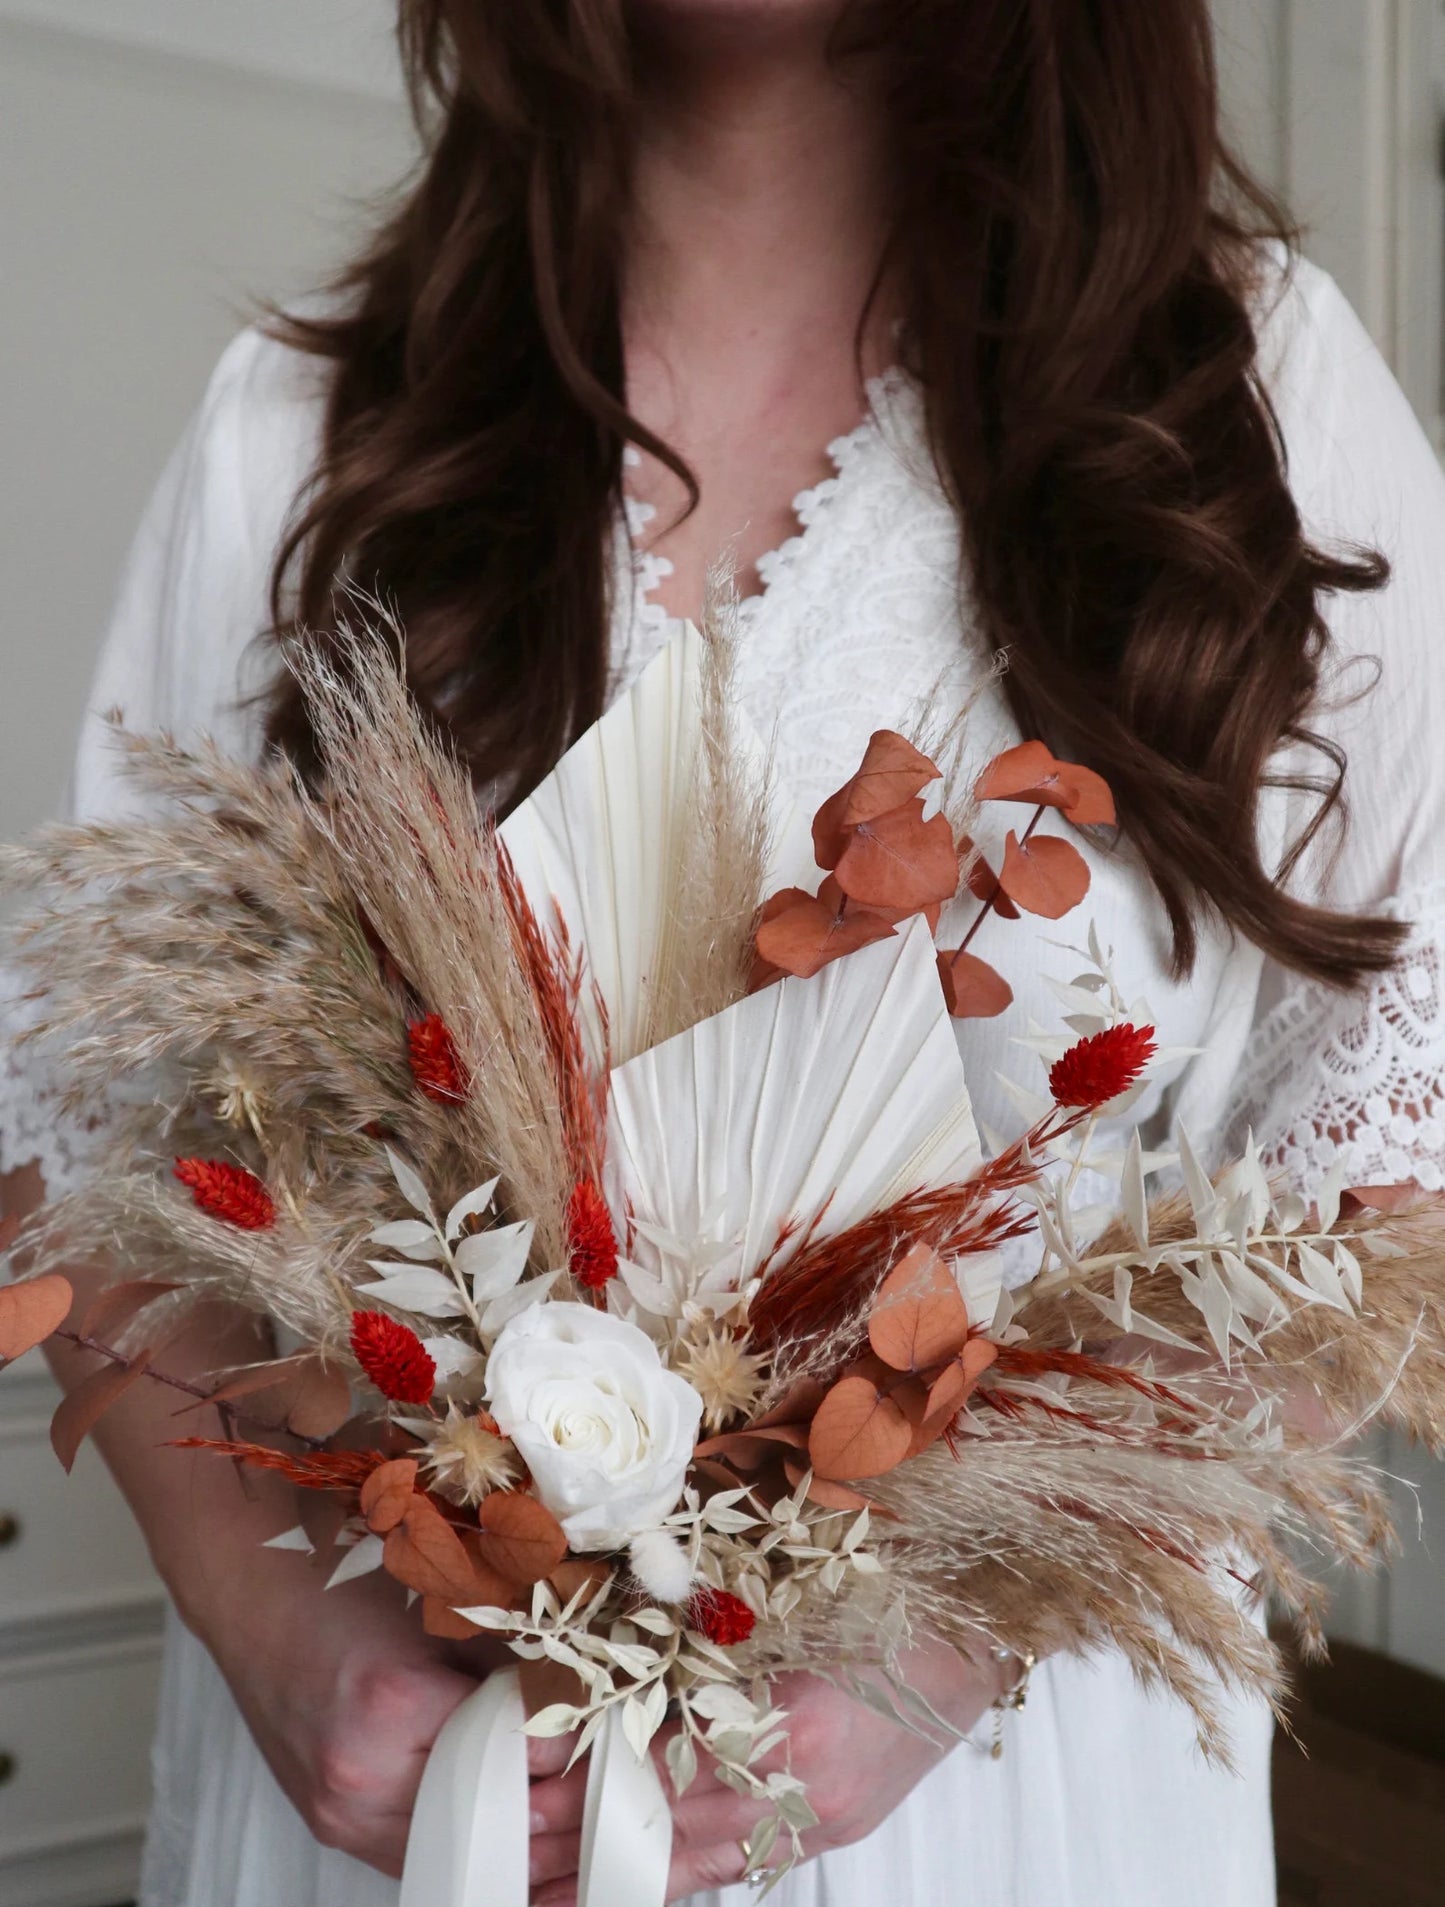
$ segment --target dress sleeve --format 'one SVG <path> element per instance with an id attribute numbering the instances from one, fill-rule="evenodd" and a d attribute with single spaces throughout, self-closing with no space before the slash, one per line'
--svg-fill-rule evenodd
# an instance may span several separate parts
<path id="1" fill-rule="evenodd" d="M 315 458 L 322 402 L 315 371 L 285 348 L 254 330 L 241 334 L 225 353 L 145 512 L 129 557 L 91 687 L 62 813 L 69 820 L 101 819 L 135 811 L 139 799 L 123 777 L 106 718 L 118 711 L 132 730 L 167 728 L 181 737 L 209 734 L 233 753 L 254 753 L 258 739 L 257 692 L 265 686 L 269 660 L 259 638 L 269 624 L 269 576 L 285 521 Z M 108 1116 L 103 1104 L 81 1115 L 61 1109 L 64 1055 L 27 1034 L 40 1016 L 17 973 L 0 968 L 0 1174 L 35 1161 L 53 1198 L 82 1184 Z"/>
<path id="2" fill-rule="evenodd" d="M 1375 594 L 1337 597 L 1325 607 L 1333 641 L 1314 727 L 1345 751 L 1347 812 L 1343 828 L 1326 826 L 1290 878 L 1294 891 L 1343 911 L 1385 913 L 1408 924 L 1408 937 L 1397 967 L 1350 994 L 1266 967 L 1255 1024 L 1228 1127 L 1235 1143 L 1248 1127 L 1289 1175 L 1314 1182 L 1340 1162 L 1356 1184 L 1416 1179 L 1434 1190 L 1445 1185 L 1445 474 L 1386 365 L 1332 280 L 1302 264 L 1287 282 L 1262 337 L 1262 355 L 1288 451 L 1292 484 L 1309 533 L 1318 544 L 1374 547 L 1390 560 L 1391 580 Z M 1272 810 L 1273 848 L 1283 851 L 1308 816 L 1300 796 L 1278 796 Z M 1319 773 L 1319 757 L 1292 764 Z"/>

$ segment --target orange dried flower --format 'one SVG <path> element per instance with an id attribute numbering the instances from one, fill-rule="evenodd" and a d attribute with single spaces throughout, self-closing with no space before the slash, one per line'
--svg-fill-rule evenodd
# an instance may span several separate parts
<path id="1" fill-rule="evenodd" d="M 174 1176 L 189 1188 L 198 1207 L 212 1216 L 244 1230 L 257 1231 L 272 1228 L 277 1217 L 273 1199 L 260 1179 L 246 1169 L 227 1162 L 188 1157 L 177 1159 L 174 1164 Z"/>
<path id="2" fill-rule="evenodd" d="M 353 1315 L 350 1331 L 351 1348 L 362 1371 L 381 1393 L 391 1401 L 422 1405 L 430 1400 L 436 1384 L 436 1364 L 419 1339 L 408 1327 L 381 1312 L 360 1310 Z"/>
<path id="3" fill-rule="evenodd" d="M 300 1487 L 319 1490 L 357 1491 L 368 1477 L 389 1460 L 383 1451 L 316 1451 L 300 1456 L 249 1441 L 187 1437 L 171 1440 L 167 1447 L 206 1451 L 231 1458 L 242 1464 L 275 1472 Z"/>
<path id="4" fill-rule="evenodd" d="M 450 1031 L 440 1014 L 429 1013 L 408 1025 L 408 1057 L 415 1082 L 427 1097 L 440 1104 L 457 1104 L 466 1098 L 470 1082 Z"/>
<path id="5" fill-rule="evenodd" d="M 568 1233 L 570 1269 L 585 1290 L 601 1290 L 618 1273 L 619 1253 L 610 1213 L 600 1190 L 592 1179 L 582 1179 L 573 1187 L 568 1206 Z"/>
<path id="6" fill-rule="evenodd" d="M 715 1646 L 726 1647 L 736 1646 L 747 1640 L 754 1629 L 756 1620 L 754 1613 L 742 1599 L 728 1591 L 706 1588 L 695 1593 L 688 1604 L 687 1617 L 689 1625 Z"/>
<path id="7" fill-rule="evenodd" d="M 1056 1104 L 1062 1107 L 1094 1108 L 1109 1102 L 1135 1084 L 1156 1050 L 1155 1028 L 1122 1023 L 1078 1041 L 1056 1061 L 1049 1073 L 1049 1089 Z"/>

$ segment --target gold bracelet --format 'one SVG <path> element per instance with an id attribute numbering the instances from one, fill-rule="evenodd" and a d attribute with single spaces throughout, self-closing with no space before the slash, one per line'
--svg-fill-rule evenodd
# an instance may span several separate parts
<path id="1" fill-rule="evenodd" d="M 1018 1661 L 1020 1667 L 1016 1681 L 991 1704 L 994 1717 L 992 1746 L 989 1752 L 992 1760 L 1000 1760 L 1003 1753 L 1003 1730 L 1005 1713 L 1022 1711 L 1026 1704 L 1031 1676 L 1038 1660 L 1034 1651 L 1025 1651 L 1021 1657 L 1008 1651 L 996 1650 L 993 1655 L 998 1662 Z"/>

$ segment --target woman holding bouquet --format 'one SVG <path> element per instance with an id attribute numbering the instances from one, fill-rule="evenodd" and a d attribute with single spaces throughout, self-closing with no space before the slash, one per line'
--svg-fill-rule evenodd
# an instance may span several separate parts
<path id="1" fill-rule="evenodd" d="M 708 566 L 727 556 L 744 595 L 739 693 L 809 809 L 850 774 L 872 729 L 973 704 L 970 755 L 1032 735 L 1106 776 L 1120 804 L 1119 844 L 1090 844 L 1093 916 L 1126 997 L 1146 999 L 1164 1046 L 1193 1050 L 1160 1073 L 1142 1110 L 1162 1135 L 1177 1118 L 1205 1146 L 1247 1119 L 1285 1169 L 1343 1154 L 1355 1179 L 1441 1181 L 1442 920 L 1445 486 L 1391 377 L 1335 288 L 1289 252 L 1278 215 L 1220 146 L 1205 0 L 534 0 L 401 0 L 401 35 L 428 156 L 383 230 L 328 299 L 236 340 L 145 518 L 100 667 L 72 788 L 75 813 L 97 817 L 124 800 L 99 712 L 315 763 L 312 734 L 268 638 L 300 626 L 327 640 L 338 584 L 377 592 L 400 611 L 410 680 L 503 808 L 521 797 L 701 603 Z M 170 1403 L 132 1391 L 102 1434 L 174 1598 L 143 1907 L 389 1907 L 426 1750 L 487 1663 L 426 1638 L 381 1576 L 325 1599 L 260 1546 L 295 1520 L 288 1486 L 266 1478 L 242 1501 L 227 1470 L 169 1452 Z M 988 1725 L 948 1754 L 819 1682 L 787 1687 L 792 1759 L 823 1819 L 778 1897 L 788 1907 L 975 1901 L 994 1907 L 1261 1907 L 1273 1898 L 1266 1711 L 1233 1704 L 1234 1771 L 1201 1760 L 1187 1714 L 1110 1658 L 1042 1662 L 995 1759 Z M 62 1112 L 42 1061 L 17 1053 L 0 1075 L 0 1152 L 13 1209 L 85 1178 L 88 1131 Z M 1056 1017 L 1047 983 L 1070 977 L 1070 959 L 1025 922 L 1010 930 L 1011 1009 L 960 1031 L 983 1127 L 1019 1124 L 994 1077 L 1022 1069 L 1014 1035 Z M 756 1809 L 705 1779 L 677 1807 L 672 1899 L 742 1881 Z M 552 1907 L 574 1900 L 582 1796 L 561 1744 L 536 1745 L 532 1794 L 534 1899 Z M 975 1730 L 1020 1671 L 919 1648 L 913 1680 L 961 1736 Z M 247 1326 L 223 1316 L 187 1347 L 199 1373 L 248 1355 Z"/>

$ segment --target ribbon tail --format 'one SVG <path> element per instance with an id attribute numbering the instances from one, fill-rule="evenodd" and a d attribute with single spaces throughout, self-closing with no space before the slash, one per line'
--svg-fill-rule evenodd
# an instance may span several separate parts
<path id="1" fill-rule="evenodd" d="M 584 1805 L 578 1907 L 664 1907 L 672 1844 L 672 1813 L 651 1754 L 639 1758 L 625 1737 L 620 1708 L 612 1707 L 592 1745 Z"/>
<path id="2" fill-rule="evenodd" d="M 456 1709 L 439 1734 L 423 1773 L 407 1847 L 398 1907 L 529 1907 L 528 1847 L 529 1785 L 523 1697 L 516 1669 L 494 1673 Z"/>

